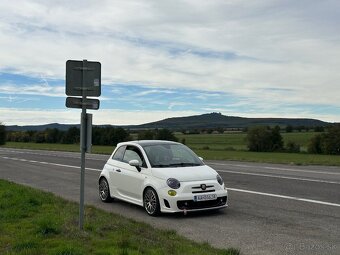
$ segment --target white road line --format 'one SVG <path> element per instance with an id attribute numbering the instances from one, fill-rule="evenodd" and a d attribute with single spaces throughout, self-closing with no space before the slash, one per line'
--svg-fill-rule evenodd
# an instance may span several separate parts
<path id="1" fill-rule="evenodd" d="M 268 193 L 252 191 L 250 190 L 237 189 L 233 188 L 227 188 L 227 190 L 239 192 L 248 193 L 259 195 L 275 197 L 280 198 L 289 199 L 299 201 L 307 202 L 317 204 L 333 206 L 340 207 L 340 204 L 333 203 L 315 200 L 288 196 L 281 195 Z M 36 163 L 51 165 L 63 167 L 80 169 L 79 168 L 78 166 L 67 165 L 54 163 L 37 161 L 33 160 L 29 160 L 23 159 L 0 156 L 0 158 L 1 158 L 18 161 Z M 101 169 L 87 168 L 85 169 L 91 171 L 101 172 Z"/>
<path id="2" fill-rule="evenodd" d="M 25 162 L 36 163 L 48 165 L 52 165 L 57 166 L 71 168 L 80 169 L 80 167 L 79 166 L 75 166 L 62 164 L 47 162 L 40 161 L 30 160 L 15 158 L 0 156 L 2 158 L 12 160 Z M 85 168 L 86 170 L 100 172 L 102 171 L 100 169 L 88 168 Z"/>
<path id="3" fill-rule="evenodd" d="M 340 207 L 340 204 L 333 203 L 315 200 L 302 198 L 295 197 L 282 195 L 267 193 L 254 191 L 248 190 L 239 189 L 231 188 L 227 188 L 228 192 L 229 190 L 231 191 L 247 193 L 259 195 L 274 197 L 279 198 L 288 199 L 292 200 L 305 202 L 317 204 L 326 205 L 331 206 Z"/>
<path id="4" fill-rule="evenodd" d="M 340 175 L 340 172 L 331 172 L 319 171 L 315 171 L 299 169 L 288 168 L 272 167 L 267 167 L 263 166 L 259 168 L 262 168 L 272 170 L 280 170 L 284 171 L 301 172 L 310 173 L 323 174 L 336 175 Z M 217 163 L 209 163 L 209 165 L 217 165 L 238 167 L 249 168 L 254 168 L 254 166 L 245 165 L 235 164 Z"/>
<path id="5" fill-rule="evenodd" d="M 274 178 L 285 179 L 302 181 L 317 182 L 321 183 L 336 184 L 340 184 L 340 182 L 333 181 L 329 181 L 316 179 L 302 178 L 294 177 L 290 177 L 278 175 L 262 174 L 255 173 L 243 172 L 227 170 L 221 170 L 215 169 L 219 172 L 231 173 L 235 174 L 248 175 L 265 177 Z"/>
<path id="6" fill-rule="evenodd" d="M 60 151 L 60 153 L 53 152 L 51 153 L 41 153 L 33 152 L 29 150 L 25 151 L 21 150 L 12 150 L 0 149 L 0 152 L 6 152 L 20 154 L 26 154 L 42 156 L 50 156 L 61 157 L 59 156 L 66 158 L 80 159 L 80 156 L 74 155 L 73 154 L 77 152 L 66 152 Z M 88 156 L 87 159 L 92 160 L 100 161 L 107 160 L 107 159 L 109 156 L 109 155 L 104 159 L 95 158 L 94 156 L 96 155 L 92 154 L 89 158 Z M 98 155 L 95 156 L 99 156 L 99 153 Z"/>

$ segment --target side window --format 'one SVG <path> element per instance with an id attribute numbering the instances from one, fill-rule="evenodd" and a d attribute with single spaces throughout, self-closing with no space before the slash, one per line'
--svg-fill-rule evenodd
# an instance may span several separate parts
<path id="1" fill-rule="evenodd" d="M 142 167 L 146 168 L 146 164 L 142 154 L 139 149 L 133 146 L 127 146 L 126 150 L 124 154 L 123 161 L 127 163 L 131 160 L 137 160 L 141 163 Z"/>
<path id="2" fill-rule="evenodd" d="M 112 159 L 120 161 L 124 160 L 123 159 L 124 152 L 126 148 L 126 146 L 121 146 L 121 148 L 120 146 L 114 154 L 112 158 Z"/>

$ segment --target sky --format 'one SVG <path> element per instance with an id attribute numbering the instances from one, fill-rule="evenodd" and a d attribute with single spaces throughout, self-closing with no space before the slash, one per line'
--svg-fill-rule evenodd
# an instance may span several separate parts
<path id="1" fill-rule="evenodd" d="M 80 110 L 65 108 L 65 76 L 67 60 L 77 60 L 100 61 L 102 71 L 102 92 L 100 98 L 100 109 L 88 111 L 93 114 L 93 123 L 119 125 L 146 123 L 172 117 L 196 115 L 218 111 L 227 116 L 313 118 L 331 122 L 340 122 L 340 32 L 340 1 L 336 0 L 210 0 L 152 0 L 92 1 L 0 0 L 0 121 L 6 125 L 37 125 L 51 123 L 75 124 L 80 122 Z"/>

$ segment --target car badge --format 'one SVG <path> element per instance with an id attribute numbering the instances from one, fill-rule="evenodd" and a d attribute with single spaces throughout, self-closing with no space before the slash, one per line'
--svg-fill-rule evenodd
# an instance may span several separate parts
<path id="1" fill-rule="evenodd" d="M 200 186 L 202 190 L 206 190 L 206 185 L 205 184 L 201 184 Z"/>

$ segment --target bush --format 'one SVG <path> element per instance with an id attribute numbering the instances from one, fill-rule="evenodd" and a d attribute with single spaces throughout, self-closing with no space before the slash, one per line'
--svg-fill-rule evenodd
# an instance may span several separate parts
<path id="1" fill-rule="evenodd" d="M 290 141 L 289 141 L 286 146 L 286 151 L 292 153 L 296 153 L 300 152 L 300 145 L 294 142 Z"/>
<path id="2" fill-rule="evenodd" d="M 6 131 L 5 124 L 4 126 L 1 122 L 0 124 L 0 145 L 4 145 L 6 141 Z"/>
<path id="3" fill-rule="evenodd" d="M 282 137 L 280 133 L 280 129 L 277 125 L 272 131 L 269 127 L 262 126 L 258 126 L 256 127 L 252 127 L 248 129 L 246 140 L 247 140 L 247 145 L 249 150 L 252 151 L 263 152 L 278 151 L 283 149 L 283 142 Z"/>
<path id="4" fill-rule="evenodd" d="M 340 155 L 340 124 L 338 124 L 333 126 L 329 127 L 326 133 L 317 135 L 311 139 L 310 144 L 309 142 L 308 151 L 309 153 L 320 154 L 325 154 Z"/>

